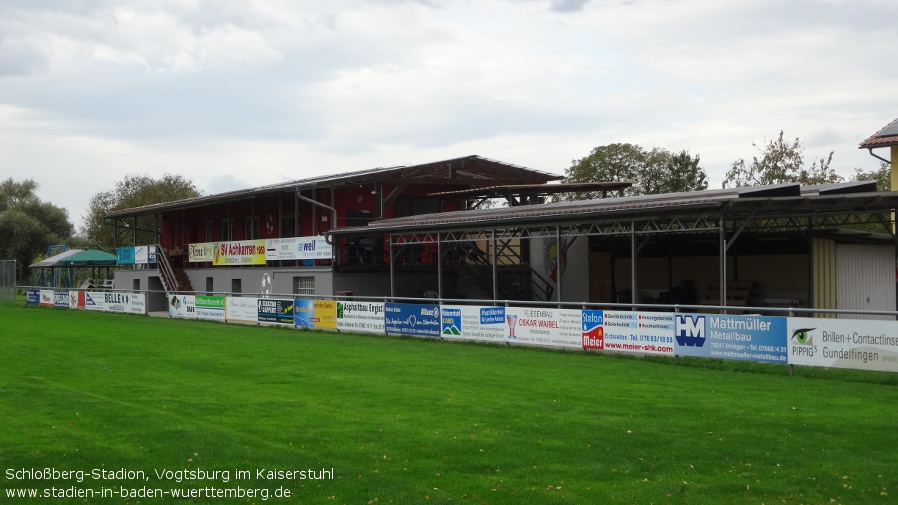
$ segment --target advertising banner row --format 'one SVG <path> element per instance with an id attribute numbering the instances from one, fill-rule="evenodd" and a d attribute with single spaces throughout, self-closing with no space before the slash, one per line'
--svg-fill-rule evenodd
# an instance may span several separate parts
<path id="1" fill-rule="evenodd" d="M 33 289 L 26 291 L 26 304 L 78 310 L 89 310 L 107 312 L 135 314 L 146 314 L 146 295 L 116 292 L 69 290 L 57 290 Z"/>
<path id="2" fill-rule="evenodd" d="M 742 360 L 760 362 L 898 372 L 898 321 L 884 321 L 785 317 L 751 315 L 697 314 L 493 306 L 476 306 L 306 299 L 177 295 L 168 295 L 168 312 L 171 317 L 371 333 L 565 348 L 579 350 Z M 126 313 L 146 313 L 145 295 L 107 292 L 33 290 L 28 292 L 27 304 Z"/>
<path id="3" fill-rule="evenodd" d="M 703 314 L 677 314 L 666 312 L 644 312 L 426 304 L 298 299 L 211 297 L 178 295 L 171 297 L 170 316 L 191 317 L 311 328 L 528 345 L 558 347 L 573 349 L 673 356 L 677 355 L 762 362 L 889 371 L 898 371 L 898 322 Z"/>
<path id="4" fill-rule="evenodd" d="M 288 260 L 303 260 L 330 259 L 332 255 L 332 247 L 325 240 L 323 236 L 300 237 L 205 243 L 193 243 L 189 245 L 188 254 L 188 262 L 207 262 L 217 266 L 254 265 L 264 265 L 267 261 Z"/>

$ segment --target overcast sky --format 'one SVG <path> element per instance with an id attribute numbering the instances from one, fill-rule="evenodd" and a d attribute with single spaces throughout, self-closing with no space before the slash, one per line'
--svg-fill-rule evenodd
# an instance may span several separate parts
<path id="1" fill-rule="evenodd" d="M 324 174 L 386 166 L 409 165 L 473 154 L 559 174 L 595 147 L 621 141 L 699 155 L 713 187 L 718 187 L 733 161 L 758 153 L 752 145 L 778 136 L 802 139 L 808 163 L 835 150 L 833 165 L 843 176 L 878 168 L 879 162 L 857 144 L 898 116 L 898 65 L 895 58 L 898 3 L 893 0 L 757 0 L 733 2 L 714 0 L 334 0 L 325 1 L 251 0 L 218 1 L 184 0 L 122 1 L 2 0 L 0 14 L 0 179 L 36 179 L 41 199 L 65 208 L 79 227 L 91 197 L 130 175 L 183 174 L 207 194 Z"/>

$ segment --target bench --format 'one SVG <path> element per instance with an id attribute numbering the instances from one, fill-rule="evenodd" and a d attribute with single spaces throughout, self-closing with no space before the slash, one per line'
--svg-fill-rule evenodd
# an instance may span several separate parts
<path id="1" fill-rule="evenodd" d="M 725 283 L 726 294 L 725 303 L 726 306 L 747 306 L 752 294 L 752 290 L 754 286 L 753 281 L 729 281 Z M 701 305 L 721 305 L 721 285 L 719 281 L 709 283 L 701 301 Z"/>

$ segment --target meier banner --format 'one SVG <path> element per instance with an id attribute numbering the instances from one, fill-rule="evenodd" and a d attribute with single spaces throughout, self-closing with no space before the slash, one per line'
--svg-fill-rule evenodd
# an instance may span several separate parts
<path id="1" fill-rule="evenodd" d="M 666 312 L 638 312 L 603 310 L 582 310 L 582 343 L 583 349 L 674 356 L 675 314 Z"/>

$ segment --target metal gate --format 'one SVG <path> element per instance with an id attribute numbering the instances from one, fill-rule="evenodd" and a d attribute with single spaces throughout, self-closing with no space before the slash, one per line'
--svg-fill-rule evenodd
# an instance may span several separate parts
<path id="1" fill-rule="evenodd" d="M 7 300 L 11 301 L 15 299 L 16 273 L 16 260 L 0 260 L 0 300 Z"/>

